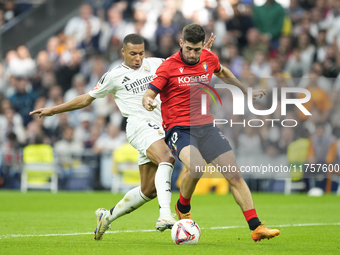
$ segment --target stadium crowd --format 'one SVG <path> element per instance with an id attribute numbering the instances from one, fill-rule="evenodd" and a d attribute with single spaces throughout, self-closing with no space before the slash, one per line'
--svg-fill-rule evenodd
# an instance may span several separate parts
<path id="1" fill-rule="evenodd" d="M 247 159 L 248 164 L 257 164 L 264 156 L 272 158 L 288 157 L 288 161 L 294 163 L 339 163 L 340 147 L 340 106 L 339 101 L 340 81 L 339 77 L 340 63 L 340 0 L 290 0 L 287 9 L 274 0 L 266 0 L 263 5 L 256 6 L 249 0 L 165 0 L 161 1 L 151 0 L 120 1 L 112 0 L 89 0 L 79 7 L 79 15 L 69 20 L 64 29 L 48 40 L 46 48 L 33 57 L 24 45 L 8 52 L 0 64 L 0 145 L 2 157 L 2 166 L 11 166 L 6 170 L 2 167 L 3 174 L 21 160 L 17 154 L 23 147 L 41 140 L 53 146 L 56 153 L 62 155 L 81 154 L 86 149 L 97 155 L 110 152 L 125 142 L 125 121 L 119 112 L 112 96 L 96 101 L 87 108 L 46 118 L 28 115 L 34 109 L 53 106 L 70 100 L 77 96 L 90 91 L 105 72 L 122 62 L 121 48 L 124 36 L 130 33 L 137 33 L 145 38 L 146 57 L 155 56 L 165 58 L 177 52 L 180 48 L 178 42 L 183 27 L 190 23 L 198 23 L 204 27 L 208 38 L 212 32 L 217 36 L 212 50 L 227 67 L 247 86 L 267 89 L 266 100 L 254 101 L 255 109 L 267 109 L 271 108 L 272 88 L 295 87 L 307 88 L 313 97 L 305 106 L 313 116 L 305 116 L 295 107 L 287 107 L 287 116 L 282 116 L 279 109 L 269 116 L 254 116 L 248 112 L 246 116 L 232 115 L 231 102 L 221 111 L 214 113 L 215 117 L 240 122 L 252 119 L 294 119 L 299 123 L 296 128 L 285 127 L 278 122 L 266 122 L 262 128 L 252 128 L 247 125 L 225 125 L 221 127 L 240 158 Z M 303 141 L 302 153 L 286 153 L 295 141 Z M 5 12 L 0 10 L 0 22 L 4 23 Z M 222 99 L 231 101 L 229 93 L 222 94 Z M 290 97 L 305 97 L 293 93 Z M 219 82 L 213 78 L 212 84 Z M 280 108 L 280 92 L 278 106 Z"/>

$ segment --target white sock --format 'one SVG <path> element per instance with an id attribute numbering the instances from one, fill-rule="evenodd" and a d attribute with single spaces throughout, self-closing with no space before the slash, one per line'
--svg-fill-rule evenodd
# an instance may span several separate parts
<path id="1" fill-rule="evenodd" d="M 111 223 L 114 220 L 135 210 L 147 202 L 151 200 L 151 199 L 145 196 L 141 191 L 141 187 L 139 186 L 137 187 L 132 189 L 126 193 L 123 199 L 118 202 L 114 208 L 110 210 L 110 215 L 109 219 Z"/>
<path id="2" fill-rule="evenodd" d="M 171 200 L 171 177 L 173 169 L 173 165 L 167 162 L 163 162 L 159 164 L 155 177 L 155 186 L 157 191 L 157 195 L 159 204 L 160 212 L 160 217 L 164 217 L 171 216 L 170 204 Z"/>

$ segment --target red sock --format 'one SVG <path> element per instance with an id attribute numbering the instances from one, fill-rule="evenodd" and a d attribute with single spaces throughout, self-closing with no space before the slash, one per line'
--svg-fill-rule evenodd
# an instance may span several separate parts
<path id="1" fill-rule="evenodd" d="M 257 216 L 256 211 L 255 209 L 251 209 L 249 210 L 243 212 L 243 213 L 245 217 L 247 222 L 251 219 L 254 218 L 258 217 Z"/>
<path id="2" fill-rule="evenodd" d="M 191 198 L 187 198 L 189 199 L 183 197 L 181 193 L 180 192 L 180 196 L 179 200 L 182 205 L 190 205 L 190 202 Z"/>

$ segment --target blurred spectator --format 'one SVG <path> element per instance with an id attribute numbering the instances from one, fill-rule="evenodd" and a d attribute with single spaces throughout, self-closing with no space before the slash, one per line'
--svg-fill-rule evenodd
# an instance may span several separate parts
<path id="1" fill-rule="evenodd" d="M 35 76 L 32 82 L 33 83 L 33 87 L 38 90 L 39 95 L 43 95 L 46 96 L 48 91 L 50 87 L 56 84 L 56 79 L 54 71 L 54 64 L 49 58 L 47 51 L 41 51 L 38 53 L 37 60 L 37 71 Z"/>
<path id="2" fill-rule="evenodd" d="M 333 89 L 332 93 L 333 99 L 332 101 L 335 103 L 339 104 L 338 99 L 339 99 L 340 85 L 340 73 L 339 73 L 335 80 Z M 337 54 L 337 67 L 339 71 L 340 69 L 340 54 Z"/>
<path id="3" fill-rule="evenodd" d="M 66 36 L 73 36 L 75 39 L 77 45 L 84 41 L 86 38 L 87 40 L 88 34 L 92 39 L 92 37 L 96 37 L 100 33 L 101 23 L 99 18 L 93 15 L 93 11 L 91 5 L 85 3 L 80 6 L 79 12 L 79 16 L 74 17 L 68 21 L 64 31 Z"/>
<path id="4" fill-rule="evenodd" d="M 280 37 L 284 21 L 284 16 L 285 16 L 283 7 L 278 3 L 274 0 L 267 0 L 265 4 L 261 6 L 257 7 L 255 6 L 253 10 L 254 11 L 253 18 L 254 23 L 257 29 L 262 33 L 266 34 L 270 40 L 275 41 Z"/>
<path id="5" fill-rule="evenodd" d="M 60 54 L 64 49 L 61 49 L 62 46 L 59 44 L 60 42 L 59 38 L 56 36 L 50 37 L 47 43 L 47 51 L 46 49 L 48 56 L 49 60 L 56 64 Z"/>
<path id="6" fill-rule="evenodd" d="M 209 9 L 218 7 L 217 6 L 215 1 L 210 1 L 212 0 L 207 1 L 203 0 L 184 0 L 181 7 L 181 11 L 186 19 L 193 20 L 194 22 L 195 17 L 193 16 L 196 16 L 196 21 L 203 26 L 207 24 L 209 19 Z M 219 1 L 220 2 L 218 4 L 222 7 L 228 6 L 231 8 L 230 3 L 227 1 Z M 222 2 L 223 2 L 223 6 L 222 6 Z"/>
<path id="7" fill-rule="evenodd" d="M 17 48 L 17 51 L 12 53 L 13 54 L 8 63 L 8 69 L 9 75 L 22 78 L 30 78 L 34 76 L 36 69 L 36 65 L 34 60 L 32 59 L 28 50 L 25 46 L 22 45 Z"/>
<path id="8" fill-rule="evenodd" d="M 246 125 L 243 132 L 240 134 L 237 140 L 238 144 L 236 144 L 236 150 L 239 155 L 251 155 L 252 158 L 255 158 L 261 155 L 263 151 L 262 147 L 262 143 L 260 135 L 258 133 L 258 129 Z"/>
<path id="9" fill-rule="evenodd" d="M 273 58 L 278 58 L 281 63 L 285 63 L 291 55 L 292 53 L 292 47 L 291 38 L 292 37 L 283 35 L 283 36 L 280 37 L 279 41 L 279 45 L 277 49 L 271 49 L 270 53 L 270 57 Z"/>
<path id="10" fill-rule="evenodd" d="M 318 87 L 325 91 L 328 95 L 331 95 L 332 89 L 332 84 L 331 79 L 327 78 L 323 76 L 323 66 L 319 63 L 315 62 L 312 66 L 312 73 L 313 71 L 316 75 L 318 77 L 316 82 L 317 82 Z M 301 80 L 298 85 L 299 87 L 303 87 L 304 88 L 308 86 L 309 82 L 308 75 L 305 75 Z"/>
<path id="11" fill-rule="evenodd" d="M 99 130 L 100 133 L 103 133 L 105 130 L 106 124 L 107 126 L 106 119 L 103 117 L 97 117 L 95 120 L 94 127 L 98 130 Z"/>
<path id="12" fill-rule="evenodd" d="M 223 46 L 227 32 L 226 22 L 232 17 L 228 15 L 224 1 L 218 1 L 216 10 L 214 12 L 214 18 L 213 27 L 214 27 L 213 31 L 216 36 L 216 38 L 214 42 L 214 48 L 220 49 Z M 199 18 L 200 16 L 196 17 L 197 21 L 193 18 L 193 22 L 196 23 L 200 24 L 204 26 L 208 25 L 208 21 L 207 24 L 203 24 L 203 21 L 200 21 Z M 198 15 L 198 12 L 195 12 L 195 16 Z M 228 1 L 228 6 L 229 8 L 230 4 Z M 208 15 L 208 19 L 209 17 L 211 15 Z"/>
<path id="13" fill-rule="evenodd" d="M 338 48 L 337 47 L 333 45 L 329 45 L 326 52 L 326 58 L 323 62 L 322 64 L 323 66 L 323 73 L 325 77 L 330 78 L 335 78 L 338 76 L 339 72 L 339 65 L 337 62 L 337 56 L 339 52 Z"/>
<path id="14" fill-rule="evenodd" d="M 66 127 L 70 126 L 69 121 L 70 118 L 67 112 L 58 114 L 59 116 L 58 126 L 53 130 L 49 130 L 49 132 L 52 144 L 53 144 L 57 141 L 61 140 L 63 137 L 63 132 Z"/>
<path id="15" fill-rule="evenodd" d="M 161 46 L 160 43 L 161 38 L 166 35 L 170 35 L 171 36 L 176 35 L 179 31 L 180 30 L 177 24 L 174 24 L 172 21 L 174 13 L 171 10 L 167 9 L 163 9 L 163 10 L 159 18 L 159 24 L 155 33 L 156 44 Z M 172 43 L 174 43 L 173 40 Z"/>
<path id="16" fill-rule="evenodd" d="M 5 98 L 1 100 L 0 117 L 0 121 L 4 119 L 5 117 L 5 113 L 7 109 L 13 110 L 13 108 L 10 100 Z M 23 123 L 22 117 L 16 111 L 14 114 L 14 122 L 19 123 Z"/>
<path id="17" fill-rule="evenodd" d="M 70 53 L 70 57 L 69 62 L 63 64 L 56 72 L 57 82 L 62 88 L 64 93 L 71 87 L 73 76 L 78 73 L 79 73 L 80 69 L 81 59 L 81 54 L 79 50 L 73 49 Z"/>
<path id="18" fill-rule="evenodd" d="M 325 60 L 327 51 L 327 46 L 328 48 L 326 41 L 326 31 L 324 30 L 320 30 L 317 35 L 316 42 L 316 49 L 314 55 L 313 60 L 318 62 L 321 63 Z"/>
<path id="19" fill-rule="evenodd" d="M 25 128 L 24 127 L 22 123 L 22 119 L 16 118 L 15 117 L 15 112 L 13 109 L 9 108 L 4 111 L 4 118 L 1 118 L 0 125 L 0 142 L 2 142 L 6 143 L 8 135 L 11 133 L 15 134 L 16 138 L 15 138 L 19 143 L 24 144 L 26 140 Z"/>
<path id="20" fill-rule="evenodd" d="M 261 51 L 266 54 L 268 53 L 268 48 L 262 43 L 260 39 L 260 35 L 257 29 L 255 28 L 249 28 L 247 34 L 247 41 L 248 43 L 246 47 L 244 48 L 243 53 L 244 58 L 248 61 L 251 62 L 253 61 L 255 54 L 255 52 L 260 51 Z"/>
<path id="21" fill-rule="evenodd" d="M 88 92 L 94 88 L 97 83 L 104 74 L 107 70 L 108 72 L 107 63 L 98 55 L 94 55 L 90 57 L 91 58 L 87 61 L 88 65 L 88 70 L 84 71 L 82 68 L 82 73 L 86 76 L 88 81 L 86 85 L 85 92 Z"/>
<path id="22" fill-rule="evenodd" d="M 309 31 L 310 35 L 314 38 L 316 38 L 318 34 L 322 28 L 322 19 L 323 21 L 321 10 L 317 8 L 313 8 L 311 12 L 311 18 L 309 26 Z"/>
<path id="23" fill-rule="evenodd" d="M 50 144 L 51 142 L 48 136 L 47 137 L 48 131 L 42 126 L 43 122 L 41 118 L 37 118 L 28 123 L 27 127 L 26 132 L 27 141 L 26 144 L 33 144 L 35 141 L 37 137 L 41 137 L 42 141 L 46 144 Z"/>
<path id="24" fill-rule="evenodd" d="M 93 12 L 96 16 L 102 18 L 100 19 L 105 19 L 105 10 L 109 9 L 113 2 L 116 2 L 116 0 L 86 0 L 87 3 L 92 6 Z"/>
<path id="25" fill-rule="evenodd" d="M 88 139 L 85 143 L 85 148 L 90 148 L 92 149 L 97 140 L 100 136 L 101 132 L 102 131 L 95 126 L 93 126 L 90 131 L 90 134 Z"/>
<path id="26" fill-rule="evenodd" d="M 325 91 L 319 87 L 318 82 L 318 76 L 314 71 L 310 71 L 308 78 L 308 86 L 305 88 L 310 91 L 311 95 L 311 99 L 308 102 L 304 103 L 304 107 L 310 112 L 314 111 L 312 110 L 316 110 L 321 114 L 321 118 L 320 121 L 324 122 L 328 120 L 329 114 L 332 107 L 332 104 L 329 97 Z M 308 117 L 305 115 L 300 111 L 299 110 L 299 115 L 302 120 L 304 120 Z M 300 94 L 298 98 L 304 98 L 305 96 L 304 94 Z"/>
<path id="27" fill-rule="evenodd" d="M 79 125 L 75 128 L 74 137 L 75 140 L 80 142 L 85 146 L 89 140 L 90 139 L 91 125 L 92 122 L 94 118 L 93 115 L 87 112 L 82 112 L 81 114 L 80 112 L 79 119 L 80 125 Z"/>
<path id="28" fill-rule="evenodd" d="M 233 18 L 228 21 L 227 20 L 226 26 L 228 33 L 232 35 L 236 40 L 239 48 L 241 50 L 246 46 L 247 42 L 247 33 L 250 28 L 253 27 L 253 22 L 250 16 L 246 15 L 245 13 L 240 11 L 241 10 L 245 8 L 244 5 L 237 3 L 239 4 L 234 4 L 233 7 L 234 14 Z"/>
<path id="29" fill-rule="evenodd" d="M 333 43 L 337 44 L 337 47 L 340 48 L 340 1 L 338 0 L 333 0 L 335 1 L 330 1 L 331 5 L 331 7 L 330 11 L 322 24 L 322 28 L 326 30 L 327 30 L 326 38 L 328 44 L 333 44 Z"/>
<path id="30" fill-rule="evenodd" d="M 314 134 L 311 136 L 307 156 L 307 164 L 331 164 L 335 162 L 337 155 L 337 144 L 336 137 L 331 134 L 330 132 L 326 132 L 325 123 L 317 123 Z M 311 169 L 307 169 L 306 174 L 307 178 L 315 177 L 320 175 L 325 177 L 327 174 L 322 171 L 311 171 Z"/>
<path id="31" fill-rule="evenodd" d="M 62 36 L 63 40 L 63 46 L 60 50 L 59 64 L 63 66 L 64 65 L 69 65 L 72 59 L 72 52 L 76 50 L 77 48 L 77 44 L 75 38 L 71 36 Z"/>
<path id="32" fill-rule="evenodd" d="M 36 101 L 37 95 L 34 91 L 29 91 L 31 85 L 27 79 L 25 78 L 16 78 L 16 92 L 9 98 L 14 109 L 14 110 L 20 114 L 23 120 L 23 125 L 24 123 L 25 127 L 32 118 L 29 114 L 29 113 L 33 110 L 35 99 Z"/>
<path id="33" fill-rule="evenodd" d="M 186 25 L 190 23 L 190 21 L 184 17 L 182 12 L 179 9 L 179 5 L 177 0 L 165 0 L 163 1 L 164 7 L 162 7 L 172 11 L 173 15 L 172 21 L 173 23 L 178 25 L 180 29 L 184 27 Z"/>
<path id="34" fill-rule="evenodd" d="M 142 36 L 146 39 L 145 42 L 146 49 L 148 49 L 148 47 L 152 41 L 153 41 L 155 32 L 157 28 L 157 23 L 154 21 L 150 21 L 144 9 L 135 9 L 134 12 L 133 16 L 133 20 L 126 25 L 125 34 L 137 33 L 138 34 Z"/>
<path id="35" fill-rule="evenodd" d="M 164 59 L 172 55 L 173 54 L 174 44 L 173 36 L 170 34 L 164 34 L 160 39 L 158 48 L 155 54 L 157 57 L 164 58 Z"/>
<path id="36" fill-rule="evenodd" d="M 299 0 L 290 0 L 290 5 L 288 10 L 289 14 L 289 16 L 293 24 L 294 25 L 300 21 L 304 13 L 304 11 L 299 4 Z"/>
<path id="37" fill-rule="evenodd" d="M 79 73 L 75 75 L 72 80 L 72 87 L 66 91 L 66 92 L 64 95 L 64 102 L 68 102 L 78 96 L 86 93 L 86 80 L 84 76 L 81 74 Z M 61 97 L 61 92 L 60 95 Z"/>
<path id="38" fill-rule="evenodd" d="M 230 64 L 230 69 L 232 72 L 237 78 L 241 76 L 242 72 L 243 59 L 238 53 L 238 48 L 234 45 L 229 45 L 227 49 L 227 58 Z"/>
<path id="39" fill-rule="evenodd" d="M 5 15 L 4 17 L 5 13 L 4 10 L 0 9 L 0 28 L 2 28 L 5 24 Z"/>
<path id="40" fill-rule="evenodd" d="M 6 80 L 4 67 L 2 63 L 0 63 L 0 93 L 2 93 L 3 95 L 3 93 L 6 89 L 6 84 L 7 86 L 6 82 L 7 84 Z"/>
<path id="41" fill-rule="evenodd" d="M 42 108 L 47 108 L 52 107 L 59 104 L 63 103 L 62 90 L 60 86 L 56 85 L 50 88 L 48 96 L 48 101 L 47 99 L 45 106 Z M 50 131 L 51 132 L 57 128 L 60 116 L 61 115 L 53 115 L 55 116 L 51 116 L 48 118 L 44 118 L 44 127 Z"/>
<path id="42" fill-rule="evenodd" d="M 300 49 L 300 53 L 302 62 L 304 62 L 308 69 L 310 68 L 313 61 L 313 57 L 315 52 L 315 46 L 311 44 L 310 39 L 310 37 L 305 31 L 298 36 L 298 43 L 297 47 Z"/>
<path id="43" fill-rule="evenodd" d="M 278 88 L 279 91 L 282 87 L 292 87 L 295 85 L 294 84 L 289 73 L 284 71 L 283 70 L 280 62 L 279 59 L 273 58 L 269 61 L 270 70 L 270 74 L 266 77 L 261 79 L 261 87 L 268 90 L 268 98 L 267 102 L 271 104 L 272 90 L 274 88 Z M 280 95 L 278 95 L 279 100 L 280 99 Z"/>
<path id="44" fill-rule="evenodd" d="M 1 163 L 1 171 L 3 176 L 3 181 L 6 188 L 19 188 L 19 184 L 18 184 L 21 167 L 22 159 L 22 151 L 23 145 L 18 142 L 16 134 L 12 132 L 7 134 L 5 141 L 0 148 L 2 154 Z"/>
<path id="45" fill-rule="evenodd" d="M 109 28 L 110 30 L 111 40 L 117 40 L 120 42 L 122 42 L 126 34 L 125 31 L 126 23 L 123 19 L 123 14 L 121 11 L 114 7 L 113 7 L 109 9 L 107 13 L 108 13 Z"/>
<path id="46" fill-rule="evenodd" d="M 256 77 L 261 78 L 269 77 L 271 70 L 269 63 L 266 59 L 266 55 L 262 52 L 261 51 L 257 51 L 255 54 L 254 61 L 251 63 L 250 68 L 251 71 Z"/>
<path id="47" fill-rule="evenodd" d="M 295 48 L 293 51 L 293 54 L 289 57 L 285 67 L 286 71 L 290 73 L 293 78 L 300 78 L 307 72 L 309 71 L 308 66 L 303 60 L 301 57 L 301 52 L 299 49 Z"/>
<path id="48" fill-rule="evenodd" d="M 294 129 L 290 127 L 283 127 L 280 132 L 279 137 L 279 139 L 274 141 L 269 141 L 266 145 L 266 151 L 267 155 L 274 156 L 282 155 L 286 155 L 288 146 L 294 141 Z"/>
<path id="49" fill-rule="evenodd" d="M 121 145 L 126 142 L 126 135 L 125 133 L 120 131 L 120 127 L 112 124 L 109 124 L 106 132 L 101 134 L 97 141 L 95 142 L 93 150 L 97 153 L 112 153 L 113 150 Z"/>
<path id="50" fill-rule="evenodd" d="M 6 23 L 12 20 L 16 16 L 15 9 L 15 5 L 14 0 L 8 0 L 6 1 L 2 1 L 5 2 L 1 4 L 5 5 L 3 7 L 4 12 L 3 16 L 5 23 Z"/>
<path id="51" fill-rule="evenodd" d="M 58 159 L 58 163 L 63 166 L 64 170 L 68 170 L 72 166 L 75 161 L 79 162 L 81 154 L 82 153 L 84 148 L 81 142 L 75 140 L 74 137 L 74 129 L 70 126 L 65 126 L 63 132 L 63 136 L 62 140 L 57 141 L 54 145 L 54 150 L 56 155 Z"/>

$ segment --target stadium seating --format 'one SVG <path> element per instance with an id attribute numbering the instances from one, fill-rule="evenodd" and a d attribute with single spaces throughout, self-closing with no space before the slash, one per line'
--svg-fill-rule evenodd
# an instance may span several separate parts
<path id="1" fill-rule="evenodd" d="M 112 170 L 113 174 L 111 191 L 114 193 L 123 192 L 123 191 L 140 185 L 140 180 L 138 162 L 138 151 L 134 148 L 128 143 L 126 143 L 114 150 L 112 154 L 113 158 L 113 168 Z"/>
<path id="2" fill-rule="evenodd" d="M 50 189 L 55 194 L 58 190 L 58 178 L 54 161 L 54 156 L 52 147 L 50 145 L 42 144 L 33 144 L 25 147 L 23 151 L 23 167 L 21 177 L 21 191 L 24 192 L 31 188 L 34 189 Z"/>

